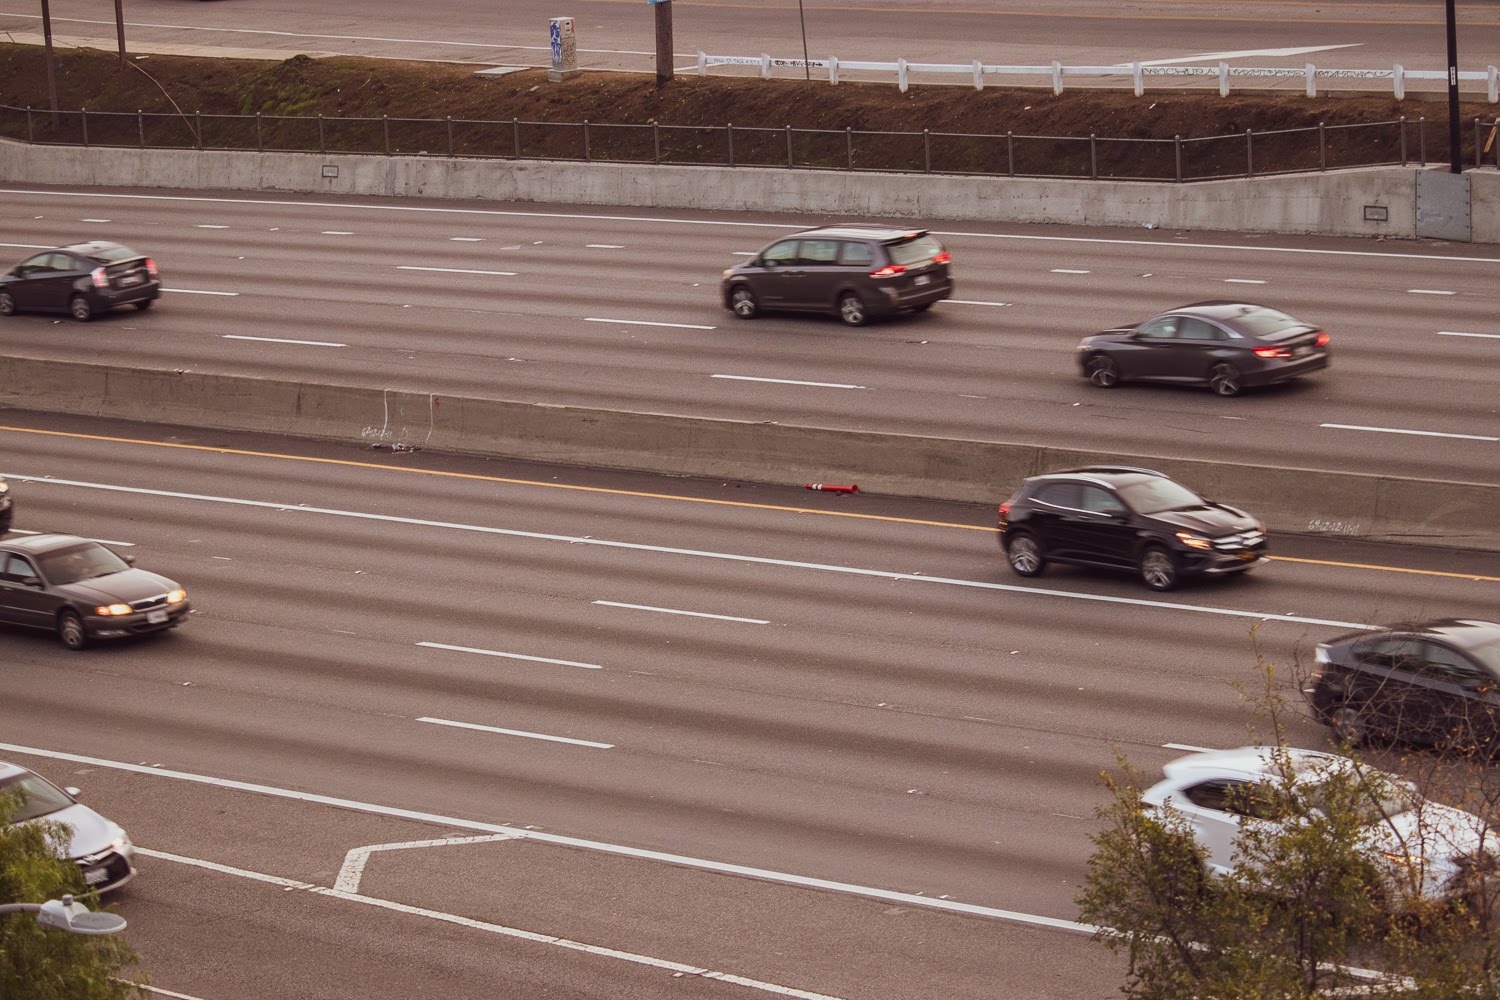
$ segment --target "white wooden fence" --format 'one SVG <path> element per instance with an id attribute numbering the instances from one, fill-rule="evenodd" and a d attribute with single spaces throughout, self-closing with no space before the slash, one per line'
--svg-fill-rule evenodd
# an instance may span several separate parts
<path id="1" fill-rule="evenodd" d="M 711 55 L 698 52 L 696 72 L 700 75 L 717 66 L 757 66 L 763 79 L 771 77 L 773 69 L 815 70 L 832 84 L 838 84 L 841 71 L 895 73 L 898 86 L 903 93 L 908 89 L 910 73 L 969 75 L 976 90 L 984 87 L 987 78 L 1024 77 L 1028 78 L 1049 77 L 1054 95 L 1063 93 L 1065 77 L 1119 78 L 1129 75 L 1136 97 L 1143 94 L 1147 78 L 1184 78 L 1194 81 L 1210 77 L 1216 78 L 1220 96 L 1229 96 L 1231 78 L 1277 79 L 1303 78 L 1308 97 L 1316 97 L 1320 80 L 1391 80 L 1395 99 L 1404 99 L 1407 81 L 1447 81 L 1447 70 L 1408 70 L 1399 63 L 1388 69 L 1320 69 L 1308 62 L 1304 67 L 1237 67 L 1221 61 L 1214 66 L 1151 65 L 1138 62 L 1113 66 L 1065 66 L 1055 60 L 1047 65 L 1019 66 L 984 64 L 979 59 L 967 64 L 912 63 L 903 58 L 893 62 L 841 60 L 835 57 L 824 60 L 808 60 L 752 56 Z M 1493 64 L 1483 71 L 1459 71 L 1459 81 L 1485 82 L 1489 103 L 1500 103 L 1500 72 Z"/>

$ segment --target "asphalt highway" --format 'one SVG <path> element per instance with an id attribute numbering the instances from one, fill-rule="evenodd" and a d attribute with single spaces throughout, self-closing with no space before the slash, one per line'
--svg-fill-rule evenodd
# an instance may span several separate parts
<path id="1" fill-rule="evenodd" d="M 1246 3 L 1158 0 L 1120 4 L 1097 0 L 903 0 L 877 3 L 854 0 L 804 0 L 807 45 L 813 58 L 954 63 L 1048 64 L 1055 59 L 1070 65 L 1111 65 L 1139 60 L 1210 65 L 1222 58 L 1240 65 L 1387 68 L 1400 61 L 1409 69 L 1442 69 L 1446 64 L 1443 8 L 1425 0 L 1263 0 Z M 277 56 L 293 52 L 339 53 L 512 65 L 544 65 L 549 61 L 548 17 L 575 17 L 580 66 L 648 71 L 654 67 L 654 15 L 642 0 L 585 0 L 548 9 L 518 0 L 442 0 L 417 6 L 398 0 L 367 0 L 355 7 L 270 0 L 226 0 L 209 4 L 166 0 L 134 0 L 126 6 L 127 40 L 139 49 Z M 801 57 L 803 37 L 798 3 L 787 0 L 673 0 L 675 48 L 681 69 L 689 69 L 700 49 L 714 55 Z M 89 0 L 52 0 L 54 31 L 72 41 L 113 49 L 116 29 L 109 8 Z M 1460 64 L 1465 69 L 1483 69 L 1488 54 L 1500 50 L 1500 12 L 1492 2 L 1459 4 Z M 36 6 L 13 0 L 0 1 L 0 31 L 29 35 L 40 31 Z"/>
<path id="2" fill-rule="evenodd" d="M 1064 571 L 1021 582 L 1001 563 L 990 508 L 808 493 L 800 488 L 644 477 L 9 412 L 0 431 L 0 469 L 18 495 L 18 530 L 62 530 L 107 540 L 187 586 L 195 614 L 180 631 L 153 640 L 68 653 L 48 637 L 1 630 L 0 754 L 82 789 L 85 800 L 124 825 L 143 849 L 140 877 L 116 898 L 158 989 L 201 1000 L 265 997 L 927 997 L 1100 998 L 1115 995 L 1123 970 L 1071 922 L 1106 769 L 1119 751 L 1149 774 L 1185 747 L 1242 746 L 1262 722 L 1234 689 L 1258 690 L 1262 657 L 1292 686 L 1318 640 L 1370 622 L 1437 614 L 1494 617 L 1500 556 L 1295 538 L 1273 539 L 1278 560 L 1249 578 L 1158 597 L 1125 580 Z M 1292 744 L 1326 746 L 1322 727 L 1292 717 Z"/>
<path id="3" fill-rule="evenodd" d="M 1500 482 L 1500 432 L 1492 366 L 1500 347 L 1500 255 L 1492 249 L 1442 243 L 1003 225 L 934 225 L 954 254 L 957 297 L 922 316 L 852 330 L 821 316 L 737 320 L 719 304 L 719 272 L 784 233 L 830 220 L 717 213 L 220 194 L 4 190 L 0 210 L 10 220 L 0 252 L 18 261 L 34 249 L 94 238 L 118 240 L 156 257 L 168 291 L 151 313 L 123 310 L 84 326 L 58 316 L 22 315 L 2 321 L 8 353 L 608 408 L 1088 448 L 1108 453 L 1197 458 L 1491 483 Z M 1261 301 L 1323 326 L 1332 336 L 1333 366 L 1324 373 L 1229 401 L 1195 389 L 1088 386 L 1077 373 L 1074 349 L 1080 336 L 1193 301 L 1231 297 Z"/>

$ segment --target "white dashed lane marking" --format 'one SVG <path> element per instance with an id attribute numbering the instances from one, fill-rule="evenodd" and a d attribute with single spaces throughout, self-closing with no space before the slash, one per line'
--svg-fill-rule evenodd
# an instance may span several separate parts
<path id="1" fill-rule="evenodd" d="M 832 383 L 798 380 L 747 376 L 723 374 L 712 374 L 711 378 L 720 379 L 816 387 L 823 387 L 845 389 L 864 389 L 864 386 L 852 384 Z"/>
<path id="2" fill-rule="evenodd" d="M 702 330 L 716 330 L 717 326 L 668 322 L 592 317 L 585 317 L 584 321 L 589 322 L 641 326 Z"/>
<path id="3" fill-rule="evenodd" d="M 340 348 L 347 347 L 347 344 L 336 342 L 327 342 L 242 335 L 223 335 L 223 339 L 229 339 L 309 346 L 318 346 L 334 348 Z"/>
<path id="4" fill-rule="evenodd" d="M 486 656 L 598 670 L 603 669 L 601 665 L 597 664 L 500 651 L 481 648 L 461 646 L 427 641 L 415 643 L 419 647 L 474 654 Z"/>
<path id="5" fill-rule="evenodd" d="M 398 265 L 397 269 L 412 271 L 433 272 L 498 276 L 515 276 L 518 272 L 436 267 L 409 265 Z"/>
<path id="6" fill-rule="evenodd" d="M 616 608 L 647 611 L 673 615 L 686 616 L 752 624 L 769 624 L 768 620 L 675 609 L 602 600 L 596 600 L 591 603 L 596 605 Z"/>
<path id="7" fill-rule="evenodd" d="M 415 721 L 449 727 L 525 738 L 543 741 L 561 743 L 591 748 L 604 749 L 614 748 L 612 744 L 538 733 L 428 717 L 421 717 Z"/>
<path id="8" fill-rule="evenodd" d="M 1382 433 L 1434 437 L 1491 442 L 1500 442 L 1500 437 L 1481 435 L 1476 435 L 1405 429 L 1331 423 L 1322 423 L 1320 427 L 1332 429 L 1352 430 Z"/>
<path id="9" fill-rule="evenodd" d="M 1442 336 L 1468 338 L 1500 339 L 1500 333 L 1461 332 L 1455 331 L 1438 331 L 1437 335 Z"/>

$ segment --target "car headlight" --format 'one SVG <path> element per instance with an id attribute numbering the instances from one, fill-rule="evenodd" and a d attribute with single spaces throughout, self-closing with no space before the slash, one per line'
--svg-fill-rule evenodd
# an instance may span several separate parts
<path id="1" fill-rule="evenodd" d="M 1331 662 L 1328 644 L 1319 644 L 1315 650 L 1315 662 L 1321 664 L 1327 664 Z"/>
<path id="2" fill-rule="evenodd" d="M 97 615 L 106 616 L 117 616 L 131 614 L 133 609 L 127 604 L 119 603 L 97 607 L 94 610 Z"/>
<path id="3" fill-rule="evenodd" d="M 727 269 L 722 272 L 722 277 L 726 279 L 730 277 L 733 273 L 733 269 Z"/>
<path id="4" fill-rule="evenodd" d="M 1175 537 L 1185 545 L 1191 548 L 1203 550 L 1207 550 L 1211 549 L 1213 544 L 1211 540 L 1205 537 L 1188 532 L 1178 532 Z"/>
<path id="5" fill-rule="evenodd" d="M 186 599 L 186 592 L 182 589 L 175 589 L 166 594 L 166 600 L 168 604 L 175 604 L 180 603 Z"/>
<path id="6" fill-rule="evenodd" d="M 9 491 L 9 487 L 8 482 L 0 481 L 0 495 Z"/>

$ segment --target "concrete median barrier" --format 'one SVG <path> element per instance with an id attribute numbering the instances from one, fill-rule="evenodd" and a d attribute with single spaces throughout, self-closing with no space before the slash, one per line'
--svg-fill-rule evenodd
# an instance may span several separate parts
<path id="1" fill-rule="evenodd" d="M 1103 453 L 990 441 L 946 439 L 812 427 L 593 409 L 352 386 L 304 384 L 290 381 L 8 357 L 3 360 L 0 403 L 11 409 L 76 414 L 213 429 L 257 431 L 352 443 L 398 445 L 565 464 L 787 484 L 823 481 L 859 483 L 862 492 L 984 503 L 1001 502 L 1027 475 L 1093 463 L 1141 465 L 1160 469 L 1214 498 L 1251 509 L 1275 531 L 1409 541 L 1500 551 L 1500 486 Z"/>

